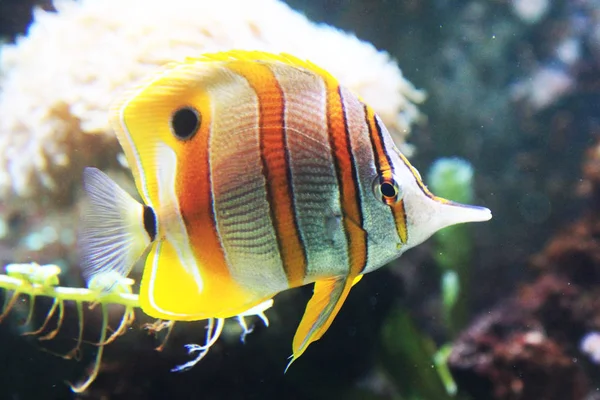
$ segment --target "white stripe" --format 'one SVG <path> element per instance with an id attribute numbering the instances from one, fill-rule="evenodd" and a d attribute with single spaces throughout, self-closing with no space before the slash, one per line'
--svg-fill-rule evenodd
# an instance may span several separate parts
<path id="1" fill-rule="evenodd" d="M 258 98 L 246 79 L 224 67 L 217 86 L 209 84 L 206 88 L 211 97 L 211 126 L 209 142 L 209 163 L 211 171 L 211 187 L 214 200 L 213 204 L 217 231 L 221 241 L 232 278 L 239 284 L 256 295 L 269 295 L 287 288 L 288 284 L 278 247 L 275 229 L 270 219 L 269 206 L 266 196 L 266 182 L 263 174 L 260 153 L 258 118 Z M 241 197 L 231 198 L 230 192 L 242 188 L 246 189 Z"/>
<path id="2" fill-rule="evenodd" d="M 167 241 L 175 250 L 180 264 L 193 279 L 200 294 L 203 289 L 203 280 L 191 247 L 185 224 L 181 215 L 175 188 L 177 165 L 177 156 L 171 148 L 161 143 L 157 145 L 156 162 L 161 166 L 157 170 L 157 176 L 159 200 L 159 207 L 156 214 L 160 221 L 160 230 L 157 234 L 158 239 L 154 253 L 150 255 L 153 259 L 149 285 L 149 301 L 153 308 L 167 315 L 191 317 L 190 315 L 175 313 L 165 310 L 157 304 L 154 297 L 155 291 L 155 279 L 159 265 L 158 261 L 163 240 Z M 170 266 L 162 265 L 163 269 Z"/>
<path id="3" fill-rule="evenodd" d="M 353 93 L 342 87 L 341 94 L 345 109 L 352 153 L 359 178 L 359 185 L 364 229 L 368 232 L 367 249 L 368 258 L 364 273 L 369 272 L 375 268 L 379 267 L 392 258 L 397 257 L 398 253 L 396 244 L 400 242 L 391 208 L 375 197 L 372 188 L 373 183 L 378 175 L 376 168 L 374 150 L 369 135 L 369 128 L 366 121 L 364 106 Z"/>
<path id="4" fill-rule="evenodd" d="M 292 182 L 295 195 L 296 212 L 300 234 L 305 245 L 307 257 L 307 269 L 305 284 L 319 278 L 347 274 L 349 267 L 346 237 L 341 222 L 341 205 L 337 177 L 329 143 L 329 135 L 327 121 L 326 87 L 322 78 L 313 72 L 284 65 L 274 64 L 270 67 L 277 79 L 284 95 L 286 107 L 284 116 L 287 133 L 287 142 L 290 152 L 290 165 L 292 172 Z"/>
<path id="5" fill-rule="evenodd" d="M 161 167 L 157 169 L 157 176 L 159 200 L 160 205 L 156 214 L 161 222 L 162 229 L 158 232 L 159 238 L 163 233 L 166 239 L 175 249 L 180 262 L 188 274 L 192 276 L 198 288 L 198 293 L 201 293 L 203 289 L 203 281 L 193 252 L 191 248 L 187 230 L 180 209 L 176 192 L 177 157 L 174 151 L 169 147 L 162 143 L 157 144 L 156 163 Z"/>

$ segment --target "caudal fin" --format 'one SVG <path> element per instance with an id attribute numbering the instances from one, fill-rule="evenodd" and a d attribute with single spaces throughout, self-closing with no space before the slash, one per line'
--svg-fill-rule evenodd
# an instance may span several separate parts
<path id="1" fill-rule="evenodd" d="M 84 187 L 88 195 L 88 200 L 84 209 L 79 244 L 82 273 L 88 284 L 95 278 L 111 273 L 116 273 L 121 276 L 127 276 L 136 262 L 151 242 L 156 231 L 156 219 L 152 210 L 134 199 L 105 174 L 96 168 L 89 167 L 84 169 L 83 177 L 84 181 Z"/>

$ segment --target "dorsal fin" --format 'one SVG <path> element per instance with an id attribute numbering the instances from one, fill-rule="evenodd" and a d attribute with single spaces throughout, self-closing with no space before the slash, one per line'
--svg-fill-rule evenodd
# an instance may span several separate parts
<path id="1" fill-rule="evenodd" d="M 306 69 L 327 78 L 334 79 L 332 75 L 327 71 L 307 60 L 304 60 L 286 53 L 280 53 L 276 54 L 263 51 L 233 50 L 214 53 L 207 53 L 197 57 L 192 57 L 186 58 L 185 62 L 216 62 L 239 61 L 262 62 L 275 62 Z"/>

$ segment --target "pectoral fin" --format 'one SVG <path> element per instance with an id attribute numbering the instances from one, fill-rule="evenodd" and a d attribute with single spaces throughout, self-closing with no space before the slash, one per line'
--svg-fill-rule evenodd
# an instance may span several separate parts
<path id="1" fill-rule="evenodd" d="M 290 366 L 292 362 L 299 358 L 311 343 L 321 338 L 330 326 L 345 300 L 352 286 L 362 278 L 362 275 L 359 276 L 325 280 L 315 282 L 314 293 L 307 305 L 304 315 L 297 330 L 293 340 L 293 353 L 291 360 L 286 369 Z"/>

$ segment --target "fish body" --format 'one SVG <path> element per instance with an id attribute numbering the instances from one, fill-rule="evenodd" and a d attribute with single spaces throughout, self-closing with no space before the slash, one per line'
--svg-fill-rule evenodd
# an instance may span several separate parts
<path id="1" fill-rule="evenodd" d="M 488 220 L 492 214 L 485 208 L 457 204 L 434 196 L 425 187 L 418 172 L 398 150 L 380 119 L 365 103 L 324 70 L 311 63 L 291 56 L 256 52 L 236 51 L 212 54 L 172 64 L 118 100 L 111 110 L 112 123 L 129 163 L 143 204 L 138 203 L 100 171 L 89 167 L 83 177 L 91 201 L 81 241 L 84 272 L 88 280 L 114 270 L 125 277 L 141 254 L 148 250 L 140 291 L 140 301 L 143 311 L 153 317 L 174 320 L 196 320 L 237 316 L 285 290 L 314 282 L 314 294 L 308 305 L 293 342 L 293 360 L 299 357 L 310 343 L 320 338 L 330 325 L 353 285 L 366 273 L 373 271 L 426 239 L 438 229 L 456 223 Z"/>

